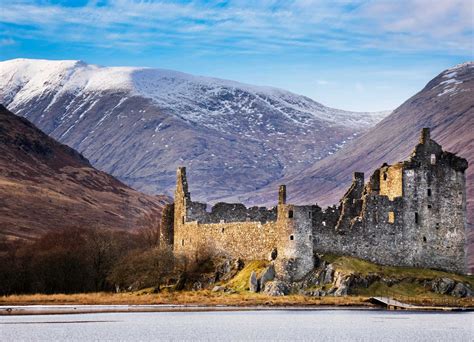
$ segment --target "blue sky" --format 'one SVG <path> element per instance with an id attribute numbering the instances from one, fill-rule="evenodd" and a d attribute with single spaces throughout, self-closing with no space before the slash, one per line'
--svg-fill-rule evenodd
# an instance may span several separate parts
<path id="1" fill-rule="evenodd" d="M 449 0 L 339 1 L 305 0 L 283 1 L 278 0 L 150 1 L 116 0 L 77 1 L 47 0 L 28 1 L 0 0 L 0 59 L 23 58 L 80 59 L 93 64 L 110 65 L 150 66 L 235 80 L 248 83 L 275 86 L 308 96 L 326 105 L 338 108 L 363 111 L 393 109 L 419 90 L 442 70 L 461 62 L 474 59 L 473 26 L 473 2 L 469 0 Z"/>

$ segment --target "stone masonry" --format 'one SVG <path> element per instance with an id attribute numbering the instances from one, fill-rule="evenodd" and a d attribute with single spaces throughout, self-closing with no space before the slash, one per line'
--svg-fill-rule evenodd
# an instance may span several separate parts
<path id="1" fill-rule="evenodd" d="M 284 280 L 300 280 L 314 268 L 316 253 L 330 253 L 354 256 L 384 265 L 422 267 L 461 273 L 466 271 L 465 238 L 466 216 L 466 195 L 465 172 L 468 166 L 466 160 L 444 151 L 436 142 L 430 139 L 429 129 L 424 128 L 419 143 L 408 160 L 394 165 L 385 164 L 374 172 L 368 183 L 364 185 L 364 174 L 355 171 L 352 184 L 341 200 L 339 205 L 323 209 L 316 205 L 299 206 L 286 203 L 286 186 L 280 186 L 278 205 L 272 209 L 257 207 L 246 208 L 243 204 L 216 203 L 208 212 L 206 203 L 193 202 L 190 195 L 184 166 L 178 169 L 174 205 L 169 207 L 167 217 L 162 224 L 162 242 L 173 245 L 175 250 L 191 256 L 201 249 L 210 249 L 229 256 L 246 260 L 274 259 L 277 277 Z"/>

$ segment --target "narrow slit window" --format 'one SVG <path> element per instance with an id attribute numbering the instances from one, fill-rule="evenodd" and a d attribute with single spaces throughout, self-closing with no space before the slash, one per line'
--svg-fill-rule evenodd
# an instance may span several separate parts
<path id="1" fill-rule="evenodd" d="M 429 187 L 427 190 L 427 196 L 431 197 L 430 196 L 432 195 L 432 191 Z"/>
<path id="2" fill-rule="evenodd" d="M 293 218 L 293 210 L 289 210 L 288 214 L 288 218 Z"/>
<path id="3" fill-rule="evenodd" d="M 392 211 L 391 210 L 388 214 L 388 222 L 392 224 L 395 222 L 395 213 Z"/>
<path id="4" fill-rule="evenodd" d="M 383 179 L 386 180 L 387 180 L 387 173 L 384 173 L 383 175 Z"/>
<path id="5" fill-rule="evenodd" d="M 415 212 L 415 223 L 418 224 L 419 223 L 419 219 L 418 214 L 419 213 Z"/>
<path id="6" fill-rule="evenodd" d="M 294 239 L 294 235 L 290 235 L 290 237 L 289 237 L 292 242 Z"/>
<path id="7" fill-rule="evenodd" d="M 182 224 L 186 223 L 185 222 L 185 218 L 183 215 L 182 220 Z"/>
<path id="8" fill-rule="evenodd" d="M 221 233 L 224 233 L 225 232 L 225 228 L 222 228 L 221 231 Z"/>
<path id="9" fill-rule="evenodd" d="M 185 241 L 183 238 L 181 241 L 181 245 L 184 246 L 185 245 Z"/>
<path id="10" fill-rule="evenodd" d="M 425 236 L 423 236 L 423 242 L 427 242 L 427 240 Z"/>

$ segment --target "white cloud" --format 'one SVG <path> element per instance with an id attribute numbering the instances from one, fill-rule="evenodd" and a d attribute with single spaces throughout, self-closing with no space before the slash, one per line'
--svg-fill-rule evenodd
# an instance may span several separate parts
<path id="1" fill-rule="evenodd" d="M 97 6 L 94 1 L 83 7 L 63 7 L 56 5 L 39 5 L 26 1 L 4 3 L 0 12 L 0 22 L 13 25 L 29 25 L 37 39 L 79 42 L 83 44 L 98 45 L 110 44 L 127 48 L 132 44 L 144 48 L 157 45 L 179 45 L 195 48 L 202 46 L 219 48 L 217 52 L 225 53 L 225 48 L 254 53 L 269 51 L 300 49 L 312 50 L 323 49 L 338 51 L 365 50 L 450 52 L 455 53 L 472 53 L 472 0 L 454 0 L 346 1 L 295 0 L 286 2 L 267 0 L 257 1 L 239 0 L 229 1 L 226 6 L 220 1 L 194 1 L 182 4 L 165 1 L 145 1 L 117 0 L 106 6 Z M 17 38 L 22 39 L 21 32 L 29 29 L 18 30 Z"/>

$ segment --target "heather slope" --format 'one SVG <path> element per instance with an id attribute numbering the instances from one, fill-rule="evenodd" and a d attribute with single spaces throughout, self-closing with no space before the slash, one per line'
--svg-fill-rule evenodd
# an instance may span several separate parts
<path id="1" fill-rule="evenodd" d="M 7 238 L 18 238 L 31 239 L 53 230 L 76 228 L 140 230 L 155 225 L 159 222 L 162 208 L 167 198 L 163 196 L 151 196 L 142 194 L 130 188 L 108 174 L 94 169 L 84 157 L 74 150 L 53 140 L 28 121 L 13 114 L 0 105 L 0 234 Z"/>

